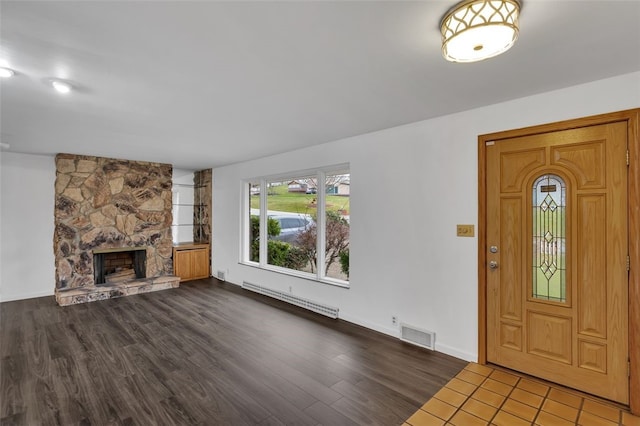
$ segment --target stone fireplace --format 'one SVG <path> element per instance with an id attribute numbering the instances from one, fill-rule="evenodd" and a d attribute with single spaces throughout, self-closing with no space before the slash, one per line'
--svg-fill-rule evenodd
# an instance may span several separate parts
<path id="1" fill-rule="evenodd" d="M 172 220 L 171 201 L 172 165 L 67 154 L 58 154 L 56 158 L 54 255 L 56 270 L 56 300 L 61 305 L 81 303 L 175 287 L 179 286 L 179 278 L 173 276 L 171 224 Z"/>

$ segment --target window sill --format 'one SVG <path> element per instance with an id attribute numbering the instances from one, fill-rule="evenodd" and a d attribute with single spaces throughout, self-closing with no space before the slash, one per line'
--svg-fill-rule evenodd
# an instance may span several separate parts
<path id="1" fill-rule="evenodd" d="M 241 262 L 238 264 L 245 266 L 256 268 L 262 270 L 295 277 L 318 283 L 331 285 L 337 287 L 347 289 L 351 288 L 349 282 L 344 281 L 327 277 L 318 280 L 317 276 L 312 274 L 269 265 L 263 267 L 254 262 Z"/>

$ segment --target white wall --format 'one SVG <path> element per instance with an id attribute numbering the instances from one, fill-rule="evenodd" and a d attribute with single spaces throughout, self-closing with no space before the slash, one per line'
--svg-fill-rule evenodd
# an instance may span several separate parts
<path id="1" fill-rule="evenodd" d="M 392 315 L 413 326 L 437 332 L 436 349 L 467 360 L 477 360 L 477 238 L 456 238 L 456 224 L 477 224 L 477 135 L 626 109 L 640 107 L 640 72 L 621 76 L 360 136 L 266 158 L 215 169 L 213 219 L 212 272 L 224 271 L 229 282 L 241 284 L 243 280 L 284 291 L 292 287 L 294 294 L 340 308 L 340 318 L 392 335 L 397 335 L 397 330 L 391 323 Z M 346 162 L 351 164 L 351 214 L 350 289 L 339 288 L 239 264 L 241 181 L 248 178 Z"/>
<path id="2" fill-rule="evenodd" d="M 1 152 L 0 158 L 0 301 L 6 301 L 53 295 L 55 287 L 55 275 L 53 245 L 54 221 L 54 202 L 55 164 L 53 156 L 41 156 Z"/>

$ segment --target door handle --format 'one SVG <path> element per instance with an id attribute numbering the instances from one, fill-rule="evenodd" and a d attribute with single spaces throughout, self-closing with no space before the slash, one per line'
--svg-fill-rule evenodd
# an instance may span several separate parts
<path id="1" fill-rule="evenodd" d="M 489 264 L 489 268 L 492 269 L 497 269 L 498 267 L 498 262 L 496 261 L 490 261 Z"/>

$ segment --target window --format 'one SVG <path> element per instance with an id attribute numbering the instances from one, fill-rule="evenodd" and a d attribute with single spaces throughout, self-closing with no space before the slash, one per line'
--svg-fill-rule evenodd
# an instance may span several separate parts
<path id="1" fill-rule="evenodd" d="M 566 187 L 563 179 L 557 175 L 547 174 L 537 179 L 532 187 L 533 205 L 533 253 L 532 298 L 566 303 L 566 234 L 565 229 Z"/>
<path id="2" fill-rule="evenodd" d="M 243 188 L 246 203 L 243 238 L 243 262 L 272 270 L 341 285 L 347 284 L 349 279 L 350 197 L 350 174 L 347 166 L 271 178 L 256 179 L 246 182 Z"/>
<path id="3" fill-rule="evenodd" d="M 247 246 L 248 250 L 246 256 L 250 262 L 260 262 L 260 242 L 259 238 L 260 232 L 260 222 L 261 218 L 260 207 L 260 182 L 248 182 L 247 193 L 249 198 L 248 207 L 249 205 L 248 226 L 245 227 L 247 236 Z"/>
<path id="4" fill-rule="evenodd" d="M 350 183 L 349 174 L 339 174 L 334 174 L 326 175 L 325 183 L 326 197 L 329 201 L 325 210 L 325 218 L 324 222 L 325 236 L 325 247 L 324 254 L 325 276 L 337 279 L 348 279 L 349 241 L 350 218 L 348 206 Z M 343 266 L 346 255 L 346 272 Z"/>

